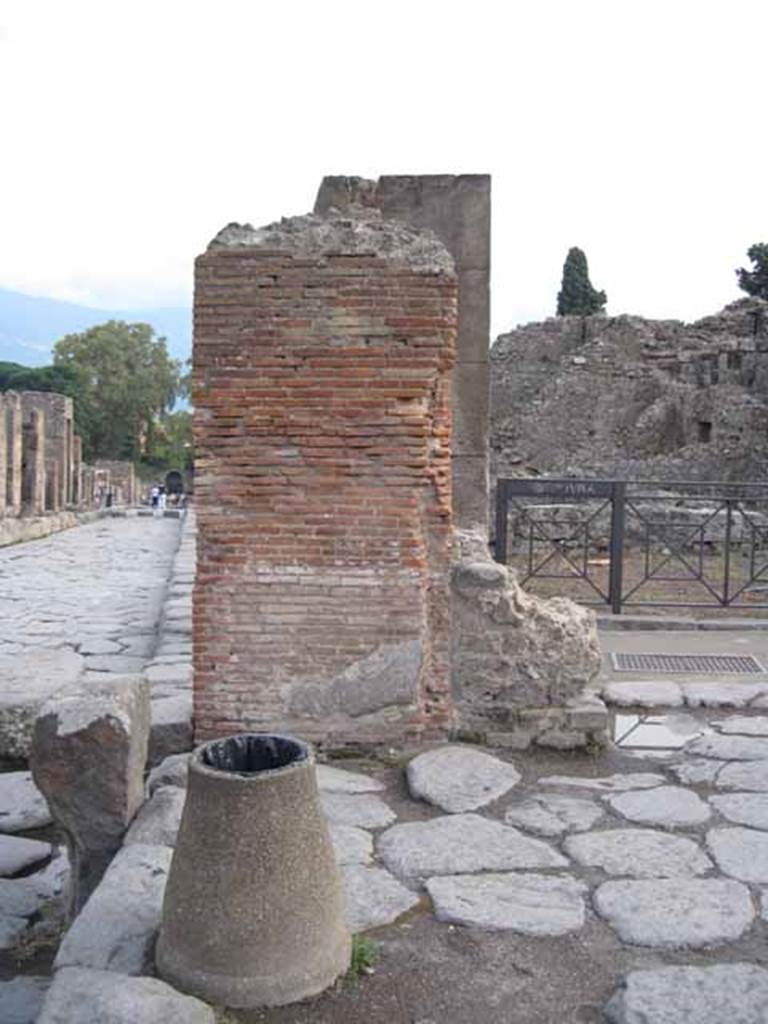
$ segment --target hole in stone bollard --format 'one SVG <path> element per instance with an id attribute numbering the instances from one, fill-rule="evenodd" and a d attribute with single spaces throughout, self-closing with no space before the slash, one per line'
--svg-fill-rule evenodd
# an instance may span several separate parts
<path id="1" fill-rule="evenodd" d="M 204 746 L 201 753 L 202 763 L 209 767 L 220 771 L 242 774 L 252 774 L 284 768 L 294 763 L 307 760 L 309 756 L 309 748 L 304 742 L 291 737 L 267 734 L 241 734 L 224 739 L 213 741 Z"/>

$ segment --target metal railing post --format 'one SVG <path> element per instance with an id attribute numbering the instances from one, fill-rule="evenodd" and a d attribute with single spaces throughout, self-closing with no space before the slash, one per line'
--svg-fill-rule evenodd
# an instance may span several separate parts
<path id="1" fill-rule="evenodd" d="M 496 504 L 494 559 L 501 564 L 507 564 L 507 524 L 508 518 L 506 481 L 497 479 Z"/>
<path id="2" fill-rule="evenodd" d="M 622 606 L 624 534 L 625 516 L 626 482 L 620 481 L 613 484 L 611 496 L 611 526 L 610 549 L 609 586 L 609 601 L 613 614 L 621 614 Z"/>

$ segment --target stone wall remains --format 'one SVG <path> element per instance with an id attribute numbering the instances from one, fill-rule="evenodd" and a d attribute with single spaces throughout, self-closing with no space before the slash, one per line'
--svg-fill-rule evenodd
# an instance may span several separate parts
<path id="1" fill-rule="evenodd" d="M 327 743 L 421 736 L 446 727 L 450 721 L 451 377 L 457 322 L 457 285 L 451 257 L 436 237 L 369 213 L 294 218 L 258 231 L 233 225 L 223 230 L 196 263 L 194 374 L 198 564 L 194 595 L 194 689 L 197 739 L 250 729 L 293 729 Z"/>

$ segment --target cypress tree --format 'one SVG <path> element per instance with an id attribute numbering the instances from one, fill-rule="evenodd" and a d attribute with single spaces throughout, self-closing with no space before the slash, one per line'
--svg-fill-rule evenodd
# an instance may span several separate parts
<path id="1" fill-rule="evenodd" d="M 563 268 L 561 288 L 557 300 L 557 315 L 580 315 L 585 316 L 603 312 L 607 300 L 605 292 L 594 289 L 589 279 L 587 260 L 584 252 L 579 247 L 572 247 L 568 252 Z"/>

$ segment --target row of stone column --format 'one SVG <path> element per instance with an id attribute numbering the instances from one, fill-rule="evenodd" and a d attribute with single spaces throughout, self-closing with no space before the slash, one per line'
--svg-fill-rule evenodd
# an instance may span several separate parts
<path id="1" fill-rule="evenodd" d="M 105 462 L 89 468 L 82 461 L 82 439 L 74 433 L 73 401 L 69 397 L 51 392 L 0 392 L 0 516 L 40 515 L 74 507 L 89 507 L 105 502 L 110 493 L 114 501 L 133 503 L 137 497 L 134 468 L 130 462 Z"/>

